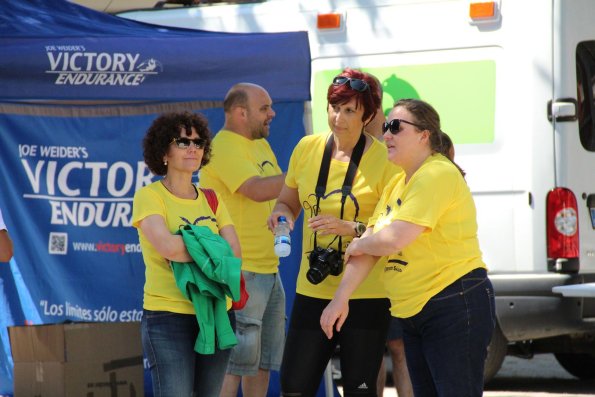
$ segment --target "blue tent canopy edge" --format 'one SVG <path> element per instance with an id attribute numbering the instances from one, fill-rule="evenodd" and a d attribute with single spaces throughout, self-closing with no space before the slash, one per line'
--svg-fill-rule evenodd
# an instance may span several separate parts
<path id="1" fill-rule="evenodd" d="M 0 87 L 0 101 L 47 100 L 160 100 L 164 101 L 221 100 L 232 82 L 247 81 L 265 86 L 275 101 L 306 101 L 310 99 L 310 50 L 306 32 L 262 33 L 225 33 L 162 27 L 129 20 L 94 11 L 78 5 L 59 0 L 0 1 Z"/>

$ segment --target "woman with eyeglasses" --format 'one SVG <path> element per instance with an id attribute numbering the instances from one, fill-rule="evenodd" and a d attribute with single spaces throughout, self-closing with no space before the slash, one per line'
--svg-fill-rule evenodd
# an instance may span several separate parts
<path id="1" fill-rule="evenodd" d="M 152 173 L 163 178 L 139 189 L 134 195 L 132 224 L 138 230 L 141 249 L 146 268 L 145 275 L 143 314 L 141 325 L 143 348 L 150 367 L 154 396 L 218 396 L 221 388 L 230 355 L 231 349 L 221 350 L 216 346 L 214 354 L 198 354 L 194 350 L 199 329 L 194 304 L 184 296 L 177 286 L 170 262 L 193 262 L 181 235 L 174 234 L 185 224 L 205 226 L 225 239 L 230 245 L 236 257 L 241 258 L 239 241 L 231 219 L 223 202 L 219 200 L 214 213 L 205 193 L 192 183 L 193 174 L 210 161 L 211 139 L 207 121 L 202 115 L 187 113 L 166 113 L 153 121 L 143 140 L 144 159 L 147 166 Z M 229 311 L 229 322 L 234 325 L 233 311 Z"/>
<path id="2" fill-rule="evenodd" d="M 327 108 L 329 133 L 317 134 L 304 137 L 293 151 L 284 185 L 268 223 L 271 230 L 275 227 L 279 216 L 285 216 L 293 230 L 293 223 L 303 209 L 304 214 L 302 257 L 281 368 L 281 388 L 284 396 L 314 396 L 319 386 L 325 367 L 339 344 L 343 390 L 346 396 L 376 396 L 376 381 L 384 349 L 389 319 L 389 302 L 381 285 L 380 276 L 383 270 L 379 267 L 355 292 L 351 301 L 352 316 L 343 329 L 329 341 L 319 326 L 320 315 L 332 297 L 341 279 L 343 271 L 343 254 L 350 241 L 363 233 L 383 189 L 398 169 L 388 162 L 386 148 L 381 142 L 363 131 L 380 107 L 379 89 L 376 81 L 369 74 L 348 68 L 334 78 L 327 91 Z"/>
<path id="3" fill-rule="evenodd" d="M 444 143 L 438 113 L 426 102 L 413 99 L 403 99 L 396 103 L 384 126 L 384 136 L 390 161 L 402 167 L 404 173 L 398 175 L 386 186 L 368 229 L 362 237 L 353 241 L 346 250 L 346 272 L 332 300 L 320 318 L 321 327 L 329 338 L 344 327 L 350 317 L 348 299 L 371 271 L 377 268 L 376 260 L 380 257 L 387 258 L 383 279 L 390 298 L 392 315 L 400 319 L 404 334 L 406 357 L 415 396 L 478 397 L 483 394 L 483 371 L 487 350 L 495 324 L 494 292 L 479 248 L 475 207 L 471 193 L 458 166 L 445 156 L 449 149 L 448 142 Z"/>

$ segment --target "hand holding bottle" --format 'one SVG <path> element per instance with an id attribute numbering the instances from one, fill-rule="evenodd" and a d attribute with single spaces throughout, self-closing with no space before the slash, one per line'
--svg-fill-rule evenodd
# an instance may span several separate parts
<path id="1" fill-rule="evenodd" d="M 291 249 L 291 244 L 290 229 L 289 225 L 285 216 L 279 216 L 277 220 L 277 225 L 273 228 L 274 236 L 274 246 L 275 254 L 280 257 L 285 257 L 290 255 Z"/>

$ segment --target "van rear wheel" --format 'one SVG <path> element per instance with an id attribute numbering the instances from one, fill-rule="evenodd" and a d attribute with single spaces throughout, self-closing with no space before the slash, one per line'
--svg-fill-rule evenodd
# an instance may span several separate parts
<path id="1" fill-rule="evenodd" d="M 499 325 L 497 324 L 494 330 L 489 346 L 484 368 L 484 383 L 489 383 L 499 370 L 506 355 L 508 346 L 508 341 L 501 330 Z"/>
<path id="2" fill-rule="evenodd" d="M 582 380 L 590 380 L 595 379 L 595 355 L 579 353 L 556 353 L 555 356 L 557 360 L 564 369 L 574 376 L 575 376 Z"/>

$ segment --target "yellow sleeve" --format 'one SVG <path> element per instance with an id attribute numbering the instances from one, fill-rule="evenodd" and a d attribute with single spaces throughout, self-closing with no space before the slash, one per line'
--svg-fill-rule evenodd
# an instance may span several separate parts
<path id="1" fill-rule="evenodd" d="M 304 137 L 298 143 L 294 149 L 292 153 L 288 167 L 287 173 L 285 179 L 285 183 L 289 188 L 297 189 L 298 185 L 296 177 L 296 172 L 300 169 L 299 165 L 302 155 L 304 144 Z"/>
<path id="2" fill-rule="evenodd" d="M 151 215 L 162 215 L 165 219 L 166 210 L 164 202 L 149 186 L 146 186 L 136 191 L 133 199 L 132 226 L 137 228 L 141 220 Z"/>
<path id="3" fill-rule="evenodd" d="M 251 159 L 250 146 L 251 142 L 243 137 L 237 137 L 238 139 L 233 139 L 234 137 L 230 137 L 223 135 L 220 140 L 215 139 L 213 142 L 213 153 L 225 153 L 225 155 L 212 155 L 211 162 L 208 166 L 211 171 L 217 173 L 222 183 L 227 187 L 230 192 L 235 193 L 245 181 L 255 176 L 260 176 L 259 170 L 255 164 Z"/>
<path id="4" fill-rule="evenodd" d="M 410 187 L 396 216 L 394 220 L 401 220 L 427 227 L 427 232 L 432 231 L 440 218 L 452 204 L 454 192 L 453 187 L 457 186 L 460 175 L 454 166 L 448 167 L 437 162 L 432 162 L 431 164 L 427 164 L 413 176 L 409 182 Z"/>

